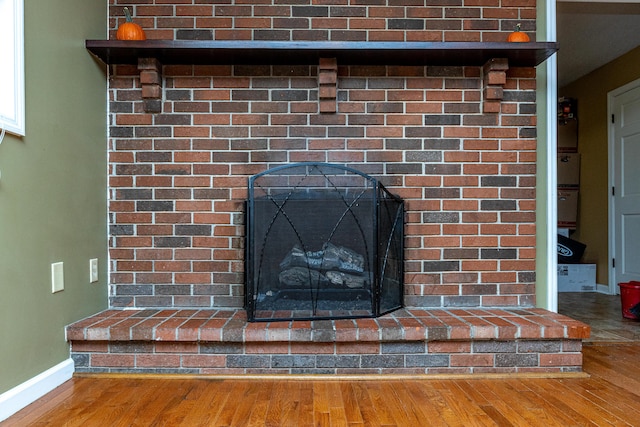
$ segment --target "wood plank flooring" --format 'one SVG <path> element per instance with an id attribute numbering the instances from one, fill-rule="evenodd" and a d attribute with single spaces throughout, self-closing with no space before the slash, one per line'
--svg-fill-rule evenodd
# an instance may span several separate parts
<path id="1" fill-rule="evenodd" d="M 640 426 L 640 343 L 610 345 L 589 345 L 584 348 L 584 367 L 589 376 L 584 378 L 541 378 L 529 377 L 434 379 L 378 379 L 350 380 L 236 379 L 153 377 L 76 377 L 5 421 L 1 426 L 253 426 L 338 426 L 355 427 L 412 426 Z"/>

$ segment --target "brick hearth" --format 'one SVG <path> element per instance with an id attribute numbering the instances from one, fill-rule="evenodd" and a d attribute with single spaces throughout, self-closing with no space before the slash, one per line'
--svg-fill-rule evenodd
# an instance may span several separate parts
<path id="1" fill-rule="evenodd" d="M 589 336 L 590 328 L 583 323 L 545 310 L 531 309 L 403 309 L 375 319 L 247 323 L 244 310 L 182 310 L 176 309 L 106 310 L 67 327 L 67 339 L 72 343 L 72 356 L 78 372 L 177 373 L 196 374 L 460 374 L 483 373 L 557 373 L 582 371 L 582 339 Z"/>

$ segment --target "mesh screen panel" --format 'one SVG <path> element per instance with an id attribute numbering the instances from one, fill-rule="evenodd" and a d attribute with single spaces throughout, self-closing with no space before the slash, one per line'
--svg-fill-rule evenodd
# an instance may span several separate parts
<path id="1" fill-rule="evenodd" d="M 347 166 L 323 163 L 297 163 L 273 168 L 250 178 L 247 208 L 246 305 L 249 321 L 375 317 L 403 306 L 403 240 L 404 212 L 403 201 L 390 193 L 374 178 Z"/>

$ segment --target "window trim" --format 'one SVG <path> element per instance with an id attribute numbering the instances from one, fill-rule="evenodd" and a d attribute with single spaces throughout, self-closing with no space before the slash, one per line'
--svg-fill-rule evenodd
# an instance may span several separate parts
<path id="1" fill-rule="evenodd" d="M 14 42 L 13 62 L 14 70 L 14 91 L 12 117 L 7 117 L 0 114 L 0 127 L 8 132 L 21 136 L 25 136 L 25 102 L 24 49 L 24 0 L 0 0 L 3 1 L 12 2 L 13 12 L 13 16 L 5 17 L 12 20 L 8 25 L 13 24 Z M 1 23 L 6 25 L 6 22 Z"/>

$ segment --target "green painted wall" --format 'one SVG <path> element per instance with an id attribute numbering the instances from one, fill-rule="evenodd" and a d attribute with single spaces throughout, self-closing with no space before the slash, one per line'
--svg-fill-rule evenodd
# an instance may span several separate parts
<path id="1" fill-rule="evenodd" d="M 608 92 L 640 78 L 640 46 L 558 91 L 561 96 L 576 98 L 578 102 L 578 150 L 581 155 L 581 165 L 578 222 L 578 228 L 571 237 L 586 244 L 587 248 L 583 258 L 583 263 L 597 263 L 597 283 L 609 284 L 608 271 L 608 203 L 609 199 L 608 178 L 608 132 L 607 99 Z"/>
<path id="2" fill-rule="evenodd" d="M 26 136 L 21 139 L 7 134 L 0 149 L 0 394 L 69 358 L 69 350 L 64 333 L 65 325 L 105 308 L 107 304 L 106 178 L 106 81 L 104 68 L 89 55 L 84 47 L 85 38 L 104 39 L 107 19 L 105 0 L 50 0 L 46 1 L 25 1 Z M 50 263 L 64 261 L 65 291 L 51 294 Z M 99 283 L 89 283 L 89 258 L 99 258 Z"/>

